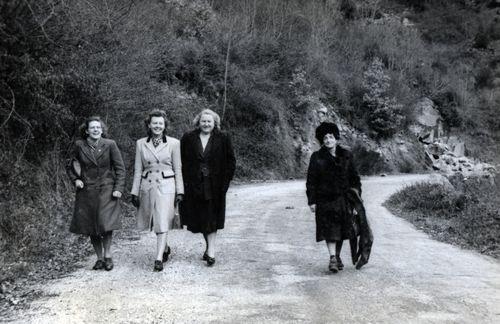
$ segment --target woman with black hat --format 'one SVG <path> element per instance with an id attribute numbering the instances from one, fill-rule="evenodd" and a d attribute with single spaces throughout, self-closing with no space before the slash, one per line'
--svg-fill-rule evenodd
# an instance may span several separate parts
<path id="1" fill-rule="evenodd" d="M 338 144 L 340 133 L 335 123 L 323 122 L 316 128 L 316 137 L 322 147 L 312 154 L 309 165 L 306 184 L 308 203 L 311 210 L 316 216 L 316 242 L 326 241 L 330 257 L 329 270 L 335 273 L 342 270 L 344 266 L 340 257 L 343 240 L 356 238 L 357 228 L 347 196 L 349 190 L 354 190 L 361 196 L 361 184 L 359 175 L 353 163 L 352 153 Z"/>

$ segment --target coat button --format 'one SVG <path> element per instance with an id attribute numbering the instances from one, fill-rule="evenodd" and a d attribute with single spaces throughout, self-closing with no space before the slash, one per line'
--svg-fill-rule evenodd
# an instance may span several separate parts
<path id="1" fill-rule="evenodd" d="M 159 179 L 156 179 L 156 182 L 159 183 L 160 182 Z"/>
<path id="2" fill-rule="evenodd" d="M 150 160 L 149 162 L 148 160 L 148 164 L 151 164 Z"/>
<path id="3" fill-rule="evenodd" d="M 149 182 L 151 183 L 152 181 L 150 178 Z"/>
<path id="4" fill-rule="evenodd" d="M 157 173 L 159 173 L 159 170 L 156 170 Z"/>

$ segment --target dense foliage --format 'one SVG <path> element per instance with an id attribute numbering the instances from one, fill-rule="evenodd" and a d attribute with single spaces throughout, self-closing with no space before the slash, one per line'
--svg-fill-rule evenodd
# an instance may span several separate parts
<path id="1" fill-rule="evenodd" d="M 54 251 L 46 246 L 64 240 L 74 192 L 64 173 L 64 164 L 80 123 L 85 116 L 99 114 L 107 121 L 111 134 L 122 149 L 130 174 L 135 140 L 144 135 L 142 120 L 145 112 L 153 108 L 163 108 L 169 113 L 169 132 L 177 138 L 190 128 L 191 119 L 202 107 L 211 107 L 223 116 L 223 128 L 232 134 L 238 159 L 237 176 L 244 179 L 262 179 L 300 177 L 304 175 L 303 143 L 311 144 L 314 125 L 312 111 L 315 104 L 322 103 L 332 108 L 356 128 L 377 139 L 401 134 L 414 119 L 413 107 L 420 97 L 434 99 L 448 129 L 465 133 L 469 152 L 475 156 L 498 161 L 499 97 L 495 82 L 500 66 L 491 51 L 494 43 L 500 39 L 500 32 L 493 18 L 494 10 L 481 1 L 362 1 L 346 0 L 306 1 L 299 0 L 281 1 L 178 0 L 158 1 L 109 0 L 105 1 L 0 0 L 0 248 L 28 256 L 39 251 Z M 385 170 L 383 158 L 361 146 L 355 148 L 361 170 L 367 175 Z M 404 169 L 411 173 L 413 167 L 409 161 Z"/>

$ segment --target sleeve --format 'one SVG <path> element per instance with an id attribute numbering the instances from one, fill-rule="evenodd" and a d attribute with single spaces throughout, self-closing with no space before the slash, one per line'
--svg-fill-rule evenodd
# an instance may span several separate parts
<path id="1" fill-rule="evenodd" d="M 175 179 L 176 193 L 179 194 L 184 194 L 184 186 L 183 181 L 182 170 L 181 153 L 180 142 L 176 141 L 176 145 L 173 147 L 172 156 L 172 162 L 173 170 L 175 175 Z"/>
<path id="2" fill-rule="evenodd" d="M 313 153 L 310 159 L 310 162 L 308 167 L 306 183 L 306 193 L 308 201 L 308 205 L 311 205 L 316 204 L 316 192 L 319 175 L 318 172 L 317 156 L 316 153 Z"/>
<path id="3" fill-rule="evenodd" d="M 188 179 L 188 172 L 187 168 L 188 164 L 187 147 L 187 133 L 182 136 L 182 137 L 180 141 L 180 151 L 182 164 L 181 167 L 183 177 L 184 185 L 186 185 L 186 179 Z"/>
<path id="4" fill-rule="evenodd" d="M 71 181 L 74 182 L 79 179 L 81 179 L 81 168 L 80 163 L 78 159 L 79 154 L 79 149 L 75 142 L 73 146 L 73 148 L 71 156 L 67 162 L 66 165 L 66 171 Z M 75 169 L 80 167 L 80 170 Z"/>
<path id="5" fill-rule="evenodd" d="M 139 196 L 139 191 L 141 180 L 143 168 L 140 149 L 140 146 L 139 139 L 136 143 L 136 152 L 135 156 L 134 169 L 133 184 L 131 192 L 132 195 Z"/>
<path id="6" fill-rule="evenodd" d="M 125 184 L 125 166 L 119 149 L 115 141 L 112 141 L 110 147 L 111 159 L 116 178 L 115 181 L 113 191 L 118 191 L 122 193 L 124 192 Z"/>
<path id="7" fill-rule="evenodd" d="M 226 151 L 225 149 L 226 154 L 225 161 L 226 159 L 225 174 L 225 183 L 224 183 L 226 192 L 229 187 L 229 185 L 234 176 L 236 165 L 236 161 L 233 148 L 231 139 L 230 139 L 229 135 L 226 135 L 225 145 L 226 147 Z"/>
<path id="8" fill-rule="evenodd" d="M 361 180 L 359 174 L 355 165 L 352 153 L 349 153 L 349 157 L 348 162 L 349 163 L 348 168 L 348 175 L 350 187 L 355 189 L 358 191 L 358 195 L 361 196 L 362 191 L 361 186 Z"/>

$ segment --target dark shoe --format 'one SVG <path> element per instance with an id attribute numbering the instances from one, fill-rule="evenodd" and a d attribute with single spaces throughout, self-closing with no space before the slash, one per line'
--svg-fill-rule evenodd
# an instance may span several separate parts
<path id="1" fill-rule="evenodd" d="M 337 260 L 336 260 L 335 256 L 331 256 L 330 259 L 329 265 L 328 267 L 331 272 L 336 273 L 339 271 L 337 264 Z"/>
<path id="2" fill-rule="evenodd" d="M 215 258 L 209 257 L 207 254 L 207 260 L 206 258 L 207 266 L 213 266 L 211 265 L 215 264 Z"/>
<path id="3" fill-rule="evenodd" d="M 344 266 L 344 264 L 342 262 L 341 258 L 338 256 L 336 256 L 336 258 L 337 266 L 338 270 L 343 270 Z"/>
<path id="4" fill-rule="evenodd" d="M 92 269 L 95 270 L 100 270 L 104 269 L 105 265 L 106 264 L 102 261 L 104 260 L 97 260 L 95 264 Z"/>
<path id="5" fill-rule="evenodd" d="M 207 261 L 208 257 L 208 255 L 205 251 L 202 257 L 202 260 L 205 261 Z"/>
<path id="6" fill-rule="evenodd" d="M 163 263 L 167 262 L 169 258 L 170 253 L 171 255 L 171 250 L 169 246 L 167 246 L 167 250 L 163 253 L 162 260 Z"/>
<path id="7" fill-rule="evenodd" d="M 113 258 L 104 258 L 104 267 L 106 271 L 109 271 L 113 269 L 114 265 L 112 259 Z"/>
<path id="8" fill-rule="evenodd" d="M 163 262 L 159 260 L 155 260 L 154 265 L 154 271 L 157 272 L 162 271 L 163 269 Z"/>

